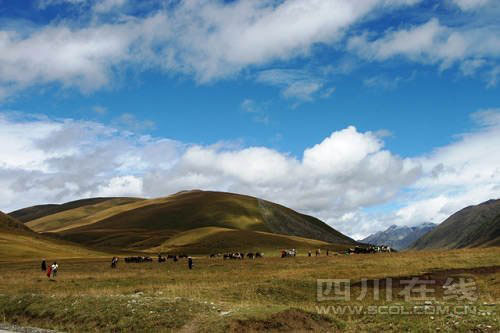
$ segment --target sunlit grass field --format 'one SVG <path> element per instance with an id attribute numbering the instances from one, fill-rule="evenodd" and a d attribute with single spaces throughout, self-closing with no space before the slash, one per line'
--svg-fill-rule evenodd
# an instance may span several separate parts
<path id="1" fill-rule="evenodd" d="M 194 257 L 194 270 L 188 270 L 185 259 L 176 262 L 127 264 L 121 259 L 116 270 L 111 270 L 109 260 L 94 258 L 59 260 L 60 269 L 55 281 L 51 281 L 40 271 L 39 262 L 1 262 L 0 267 L 0 321 L 73 332 L 90 331 L 116 332 L 121 331 L 152 332 L 165 331 L 211 331 L 300 330 L 361 332 L 366 331 L 450 331 L 498 332 L 498 301 L 500 297 L 500 247 L 446 251 L 356 255 L 340 255 L 287 258 L 269 257 L 253 260 L 224 260 L 220 258 Z M 393 305 L 412 306 L 422 301 L 407 302 L 394 290 L 394 299 L 389 303 L 382 297 L 378 302 L 371 297 L 373 286 L 368 286 L 367 298 L 356 300 L 362 291 L 359 286 L 351 287 L 351 301 L 317 302 L 317 279 L 350 279 L 352 285 L 364 278 L 373 279 L 408 277 L 452 269 L 464 269 L 441 274 L 474 278 L 478 291 L 478 299 L 470 304 L 477 307 L 477 313 L 469 314 L 406 315 L 374 314 L 318 314 L 318 307 L 330 305 Z M 443 301 L 441 288 L 436 287 L 433 304 L 461 304 L 468 301 Z M 50 261 L 58 258 L 46 258 Z"/>

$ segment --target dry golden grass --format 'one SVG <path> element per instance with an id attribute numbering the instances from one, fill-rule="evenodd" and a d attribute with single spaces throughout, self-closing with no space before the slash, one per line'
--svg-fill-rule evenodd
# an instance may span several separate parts
<path id="1" fill-rule="evenodd" d="M 19 232 L 8 230 L 4 230 L 0 229 L 0 262 L 4 261 L 21 260 L 27 260 L 40 259 L 46 257 L 73 258 L 90 257 L 106 257 L 110 255 L 102 252 L 85 248 L 81 246 L 67 242 L 53 239 L 46 237 L 26 232 Z"/>
<path id="2" fill-rule="evenodd" d="M 108 260 L 90 259 L 60 260 L 60 271 L 56 282 L 51 282 L 39 270 L 39 262 L 3 263 L 0 267 L 0 314 L 6 321 L 71 331 L 165 331 L 182 329 L 194 331 L 223 331 L 229 329 L 283 329 L 295 321 L 287 316 L 297 316 L 297 312 L 281 312 L 293 308 L 303 311 L 314 321 L 325 321 L 333 331 L 433 331 L 438 328 L 442 331 L 497 331 L 499 305 L 489 306 L 482 303 L 497 303 L 500 297 L 500 273 L 499 269 L 482 272 L 471 270 L 463 274 L 475 279 L 480 292 L 476 306 L 490 310 L 490 315 L 475 315 L 456 317 L 445 315 L 436 316 L 431 320 L 429 316 L 358 315 L 354 314 L 315 316 L 318 304 L 316 297 L 316 279 L 333 278 L 347 278 L 354 282 L 364 278 L 408 277 L 443 269 L 467 269 L 500 265 L 500 248 L 487 248 L 446 251 L 393 253 L 389 254 L 284 258 L 270 257 L 261 259 L 236 261 L 217 258 L 195 257 L 195 268 L 189 272 L 185 259 L 178 262 L 126 264 L 122 260 L 115 271 L 110 269 Z M 347 304 L 374 304 L 373 298 L 360 301 L 354 300 Z M 406 304 L 402 298 L 395 298 L 391 304 Z M 353 297 L 359 294 L 360 290 L 353 288 Z M 294 327 L 303 330 L 310 326 L 302 327 Z"/>

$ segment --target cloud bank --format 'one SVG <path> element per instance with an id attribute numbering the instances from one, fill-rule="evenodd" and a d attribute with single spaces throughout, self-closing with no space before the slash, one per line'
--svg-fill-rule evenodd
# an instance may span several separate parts
<path id="1" fill-rule="evenodd" d="M 400 157 L 385 149 L 382 137 L 372 132 L 361 132 L 352 126 L 335 131 L 321 142 L 304 150 L 303 156 L 295 156 L 264 147 L 243 147 L 223 143 L 205 146 L 189 144 L 170 139 L 138 135 L 99 123 L 66 119 L 23 118 L 10 114 L 0 114 L 0 195 L 1 209 L 7 211 L 36 203 L 59 202 L 85 197 L 100 196 L 133 196 L 158 197 L 188 189 L 208 189 L 250 194 L 286 205 L 300 211 L 318 216 L 340 230 L 356 237 L 365 235 L 392 223 L 411 224 L 426 221 L 440 222 L 451 213 L 467 205 L 496 197 L 500 192 L 500 158 L 497 152 L 500 145 L 500 110 L 488 109 L 474 114 L 477 130 L 463 134 L 452 144 L 439 148 L 425 156 Z M 391 204 L 391 209 L 385 212 L 370 212 L 370 207 Z"/>

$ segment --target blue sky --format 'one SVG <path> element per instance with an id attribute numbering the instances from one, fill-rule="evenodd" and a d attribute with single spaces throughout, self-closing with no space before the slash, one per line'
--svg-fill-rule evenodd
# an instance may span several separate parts
<path id="1" fill-rule="evenodd" d="M 409 225 L 427 221 L 440 222 L 459 208 L 499 196 L 500 188 L 500 104 L 498 83 L 500 46 L 499 2 L 491 0 L 449 0 L 440 2 L 419 0 L 313 1 L 207 1 L 47 0 L 19 2 L 0 0 L 0 167 L 0 209 L 7 211 L 32 204 L 67 201 L 87 196 L 116 195 L 159 196 L 190 188 L 223 190 L 256 195 L 317 216 L 353 237 L 361 237 L 395 223 Z"/>

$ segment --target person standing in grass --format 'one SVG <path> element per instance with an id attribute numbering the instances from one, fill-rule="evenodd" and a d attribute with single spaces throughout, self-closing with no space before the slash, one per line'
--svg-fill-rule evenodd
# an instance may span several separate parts
<path id="1" fill-rule="evenodd" d="M 54 262 L 51 267 L 52 276 L 54 279 L 57 275 L 58 270 L 58 266 L 57 262 Z"/>
<path id="2" fill-rule="evenodd" d="M 116 268 L 118 260 L 118 259 L 117 257 L 113 257 L 112 260 L 111 264 L 111 268 L 114 268 L 112 269 Z"/>
<path id="3" fill-rule="evenodd" d="M 189 256 L 188 259 L 188 268 L 191 270 L 193 266 L 193 261 L 191 256 Z"/>
<path id="4" fill-rule="evenodd" d="M 46 261 L 45 259 L 42 259 L 41 266 L 41 271 L 46 272 L 47 268 Z"/>
<path id="5" fill-rule="evenodd" d="M 52 270 L 52 265 L 48 267 L 47 272 L 46 274 L 49 279 L 51 278 Z"/>

